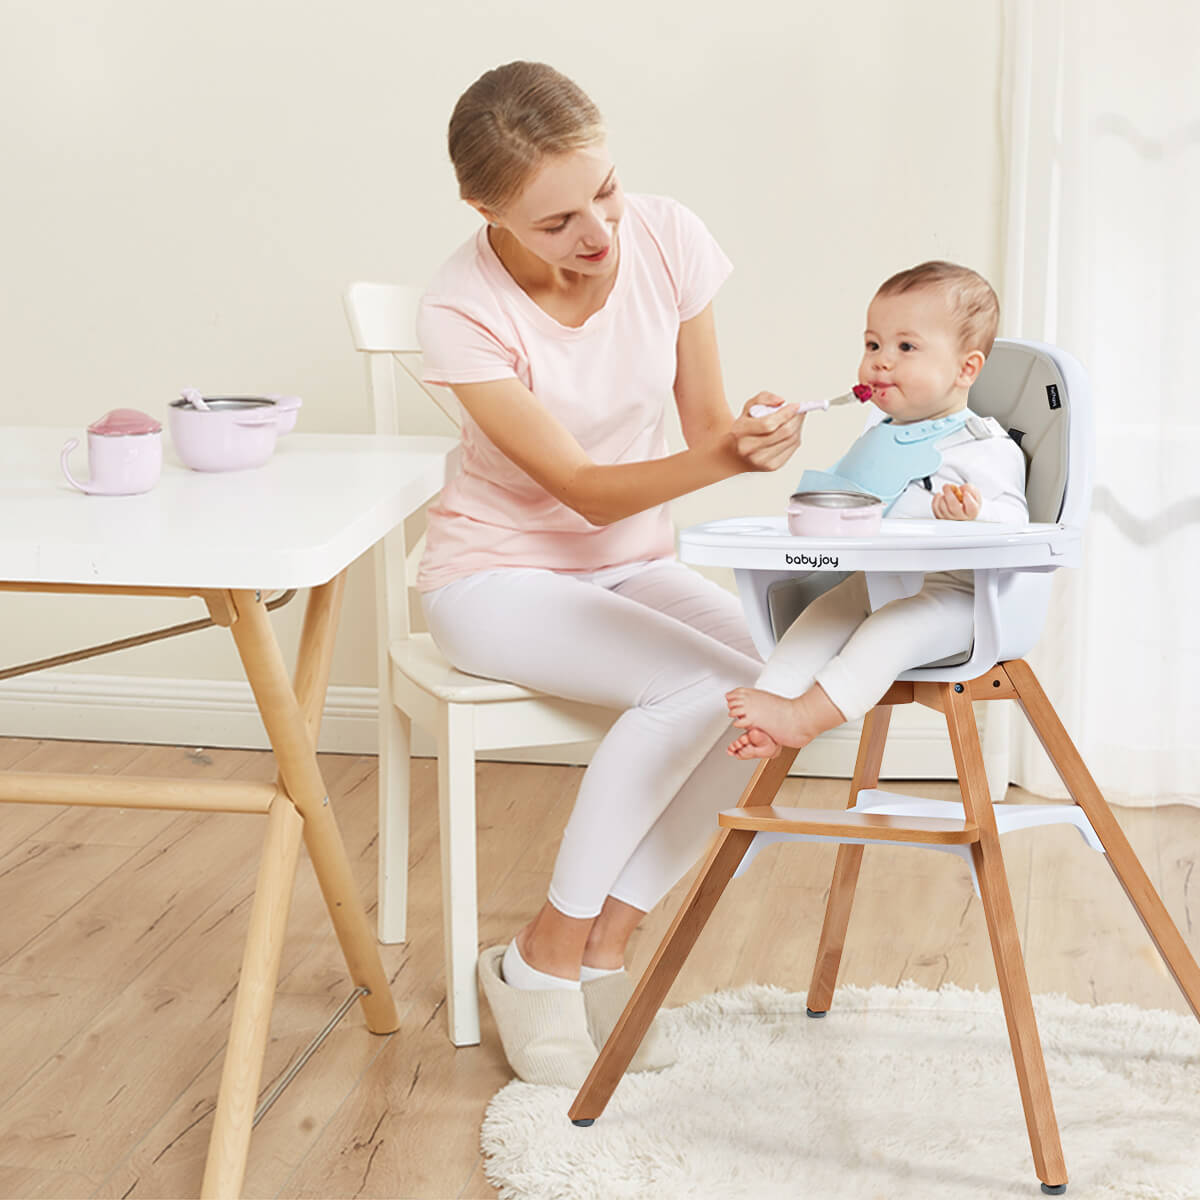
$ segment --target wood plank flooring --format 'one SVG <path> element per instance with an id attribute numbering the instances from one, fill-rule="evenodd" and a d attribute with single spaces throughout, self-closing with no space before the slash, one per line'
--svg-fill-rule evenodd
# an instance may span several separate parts
<path id="1" fill-rule="evenodd" d="M 198 1192 L 264 823 L 260 817 L 3 805 L 0 816 L 0 1197 L 184 1197 Z M 431 760 L 414 762 L 409 943 L 381 948 L 403 1022 L 397 1035 L 374 1037 L 354 1007 L 254 1131 L 245 1190 L 247 1197 L 490 1197 L 477 1142 L 487 1099 L 510 1078 L 486 1008 L 482 1046 L 455 1050 L 445 1037 L 435 779 Z M 1005 839 L 1006 862 L 1032 988 L 1097 1003 L 1118 1001 L 1188 1012 L 1110 870 L 1070 829 L 1014 833 Z M 996 986 L 982 915 L 963 862 L 948 855 L 868 847 L 840 979 L 841 983 Z M 833 858 L 831 846 L 773 847 L 730 889 L 678 980 L 668 1003 L 683 1003 L 718 988 L 765 981 L 801 991 L 807 987 Z M 479 868 L 481 945 L 505 939 L 540 904 L 581 770 L 573 767 L 484 763 L 479 766 Z M 272 1086 L 351 990 L 307 860 L 300 863 L 264 1075 L 264 1091 Z M 265 752 L 0 739 L 0 769 L 268 780 L 275 768 Z M 1200 808 L 1117 809 L 1120 821 L 1193 951 L 1200 954 Z M 375 759 L 327 754 L 321 763 L 362 893 L 373 915 L 375 872 Z M 844 806 L 846 781 L 789 779 L 780 802 L 819 808 Z M 690 880 L 684 880 L 636 934 L 631 965 L 639 971 L 662 935 Z M 896 784 L 895 790 L 949 798 L 953 784 Z"/>

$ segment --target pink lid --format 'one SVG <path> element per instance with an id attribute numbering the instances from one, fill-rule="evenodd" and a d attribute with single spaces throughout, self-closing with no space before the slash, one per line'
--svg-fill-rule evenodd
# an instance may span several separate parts
<path id="1" fill-rule="evenodd" d="M 138 410 L 126 408 L 119 408 L 109 412 L 88 427 L 88 432 L 103 435 L 135 435 L 159 432 L 162 427 L 158 420 Z"/>

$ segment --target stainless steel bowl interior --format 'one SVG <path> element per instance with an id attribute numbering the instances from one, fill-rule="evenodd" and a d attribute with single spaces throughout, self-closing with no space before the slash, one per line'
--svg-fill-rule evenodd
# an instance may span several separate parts
<path id="1" fill-rule="evenodd" d="M 243 411 L 251 409 L 275 406 L 276 401 L 262 397 L 205 396 L 204 400 L 209 408 L 218 411 Z M 181 397 L 171 402 L 168 407 L 198 411 L 187 399 Z"/>
<path id="2" fill-rule="evenodd" d="M 795 503 L 818 508 L 839 510 L 864 508 L 877 506 L 883 503 L 881 499 L 871 494 L 850 491 L 834 490 L 806 491 L 793 493 L 789 499 L 789 503 Z"/>

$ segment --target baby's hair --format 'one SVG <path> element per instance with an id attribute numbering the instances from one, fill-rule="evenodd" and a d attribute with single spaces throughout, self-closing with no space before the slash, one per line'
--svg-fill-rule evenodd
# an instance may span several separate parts
<path id="1" fill-rule="evenodd" d="M 571 80 L 544 63 L 514 61 L 483 73 L 459 98 L 450 121 L 448 135 L 449 152 L 462 197 L 498 212 L 519 193 L 544 157 L 567 153 L 602 140 L 605 131 L 601 114 L 589 97 Z"/>
<path id="2" fill-rule="evenodd" d="M 938 289 L 946 295 L 959 328 L 960 344 L 964 350 L 981 350 L 986 357 L 991 351 L 998 327 L 999 307 L 996 295 L 990 284 L 975 271 L 957 264 L 936 260 L 923 263 L 893 275 L 878 288 L 877 296 L 891 296 L 926 288 Z"/>

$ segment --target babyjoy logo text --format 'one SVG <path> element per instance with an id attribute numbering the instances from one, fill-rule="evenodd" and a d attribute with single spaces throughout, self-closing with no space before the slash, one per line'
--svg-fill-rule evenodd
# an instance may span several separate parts
<path id="1" fill-rule="evenodd" d="M 811 555 L 804 553 L 798 554 L 784 554 L 787 566 L 799 566 L 815 568 L 830 567 L 836 569 L 838 565 L 838 557 L 829 555 Z"/>

